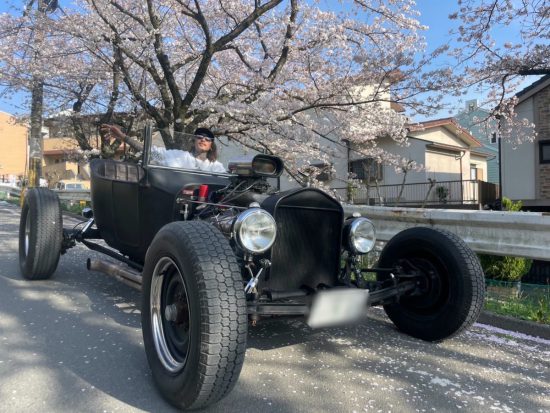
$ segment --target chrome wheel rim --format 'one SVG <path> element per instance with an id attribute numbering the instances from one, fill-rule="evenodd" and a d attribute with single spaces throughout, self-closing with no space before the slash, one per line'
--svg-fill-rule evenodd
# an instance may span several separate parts
<path id="1" fill-rule="evenodd" d="M 152 276 L 150 296 L 150 312 L 152 335 L 157 355 L 164 368 L 173 374 L 182 370 L 186 362 L 190 346 L 190 319 L 189 304 L 186 286 L 182 275 L 176 263 L 170 257 L 163 257 L 157 262 Z"/>
<path id="2" fill-rule="evenodd" d="M 30 233 L 31 229 L 30 218 L 30 210 L 28 210 L 26 214 L 25 221 L 25 226 L 24 243 L 24 247 L 25 257 L 28 256 L 30 241 Z"/>

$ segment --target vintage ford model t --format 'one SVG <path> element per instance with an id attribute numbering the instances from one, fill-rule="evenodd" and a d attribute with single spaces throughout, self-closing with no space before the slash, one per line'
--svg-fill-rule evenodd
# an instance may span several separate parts
<path id="1" fill-rule="evenodd" d="M 429 228 L 412 228 L 399 233 L 386 244 L 375 268 L 360 268 L 360 257 L 375 247 L 375 228 L 369 218 L 357 216 L 346 217 L 341 204 L 326 193 L 314 188 L 303 188 L 280 192 L 273 190 L 267 182 L 283 172 L 283 163 L 278 157 L 259 154 L 249 161 L 229 162 L 228 173 L 216 173 L 163 166 L 155 157 L 156 152 L 150 128 L 145 128 L 143 157 L 138 163 L 98 159 L 91 161 L 91 189 L 92 209 L 82 213 L 88 219 L 80 229 L 63 228 L 59 201 L 55 193 L 43 188 L 28 190 L 21 213 L 19 253 L 21 272 L 26 279 L 47 279 L 55 270 L 61 255 L 78 242 L 111 258 L 107 260 L 87 260 L 88 268 L 112 275 L 142 290 L 141 317 L 145 350 L 155 383 L 164 397 L 175 406 L 184 409 L 205 407 L 227 395 L 236 383 L 244 360 L 248 326 L 273 316 L 302 316 L 312 328 L 357 322 L 369 306 L 383 305 L 388 316 L 401 331 L 423 340 L 439 341 L 455 335 L 472 324 L 480 313 L 484 295 L 483 273 L 476 256 L 460 238 L 448 232 Z"/>

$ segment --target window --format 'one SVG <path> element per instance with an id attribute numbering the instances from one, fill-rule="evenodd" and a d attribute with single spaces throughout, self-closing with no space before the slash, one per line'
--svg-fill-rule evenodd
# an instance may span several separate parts
<path id="1" fill-rule="evenodd" d="M 541 164 L 550 163 L 550 140 L 546 140 L 544 141 L 540 141 L 539 144 L 539 160 Z"/>
<path id="2" fill-rule="evenodd" d="M 493 144 L 497 143 L 497 134 L 496 132 L 492 132 L 490 140 L 490 143 Z"/>
<path id="3" fill-rule="evenodd" d="M 484 175 L 483 177 L 484 172 L 483 168 L 480 168 L 479 165 L 474 164 L 470 164 L 470 180 L 474 180 L 483 181 Z"/>
<path id="4" fill-rule="evenodd" d="M 477 166 L 473 164 L 471 165 L 470 166 L 470 180 L 476 180 L 477 178 Z"/>
<path id="5" fill-rule="evenodd" d="M 354 174 L 356 179 L 359 179 L 371 182 L 377 180 L 383 180 L 383 170 L 382 166 L 379 162 L 374 159 L 370 158 L 365 158 L 367 159 L 362 159 L 349 162 L 349 171 Z"/>

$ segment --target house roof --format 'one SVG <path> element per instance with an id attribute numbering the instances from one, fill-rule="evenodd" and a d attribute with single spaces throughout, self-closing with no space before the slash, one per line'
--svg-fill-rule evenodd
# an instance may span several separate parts
<path id="1" fill-rule="evenodd" d="M 517 93 L 516 96 L 518 99 L 518 104 L 524 101 L 548 86 L 550 86 L 550 74 L 544 76 L 530 85 L 525 88 Z"/>
<path id="2" fill-rule="evenodd" d="M 456 121 L 457 120 L 451 117 L 449 118 L 444 118 L 416 123 L 407 125 L 410 132 L 414 132 L 426 130 L 439 127 L 443 127 L 467 143 L 469 147 L 474 147 L 474 148 L 483 146 L 480 141 L 479 141 Z"/>
<path id="3" fill-rule="evenodd" d="M 495 154 L 491 154 L 478 150 L 471 150 L 470 153 L 471 155 L 475 155 L 481 157 L 487 158 L 491 158 L 495 157 Z"/>

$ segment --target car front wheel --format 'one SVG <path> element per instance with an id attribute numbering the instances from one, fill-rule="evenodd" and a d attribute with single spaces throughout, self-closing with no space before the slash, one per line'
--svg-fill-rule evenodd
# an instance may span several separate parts
<path id="1" fill-rule="evenodd" d="M 387 315 L 400 330 L 412 336 L 429 341 L 440 341 L 454 336 L 473 324 L 481 312 L 484 301 L 484 274 L 476 254 L 456 235 L 444 230 L 421 227 L 407 229 L 398 234 L 388 242 L 381 254 L 378 266 L 382 268 L 394 268 L 392 274 L 381 272 L 377 275 L 379 280 L 387 280 L 392 277 L 397 282 L 410 280 L 410 273 L 415 274 L 417 289 L 412 294 L 403 296 L 395 302 L 383 305 Z"/>
<path id="2" fill-rule="evenodd" d="M 203 222 L 174 222 L 163 227 L 155 237 L 147 253 L 143 272 L 142 329 L 146 353 L 155 383 L 164 397 L 175 406 L 181 409 L 191 409 L 202 408 L 219 400 L 229 393 L 237 381 L 244 361 L 247 331 L 247 312 L 241 273 L 229 243 L 217 229 Z"/>

